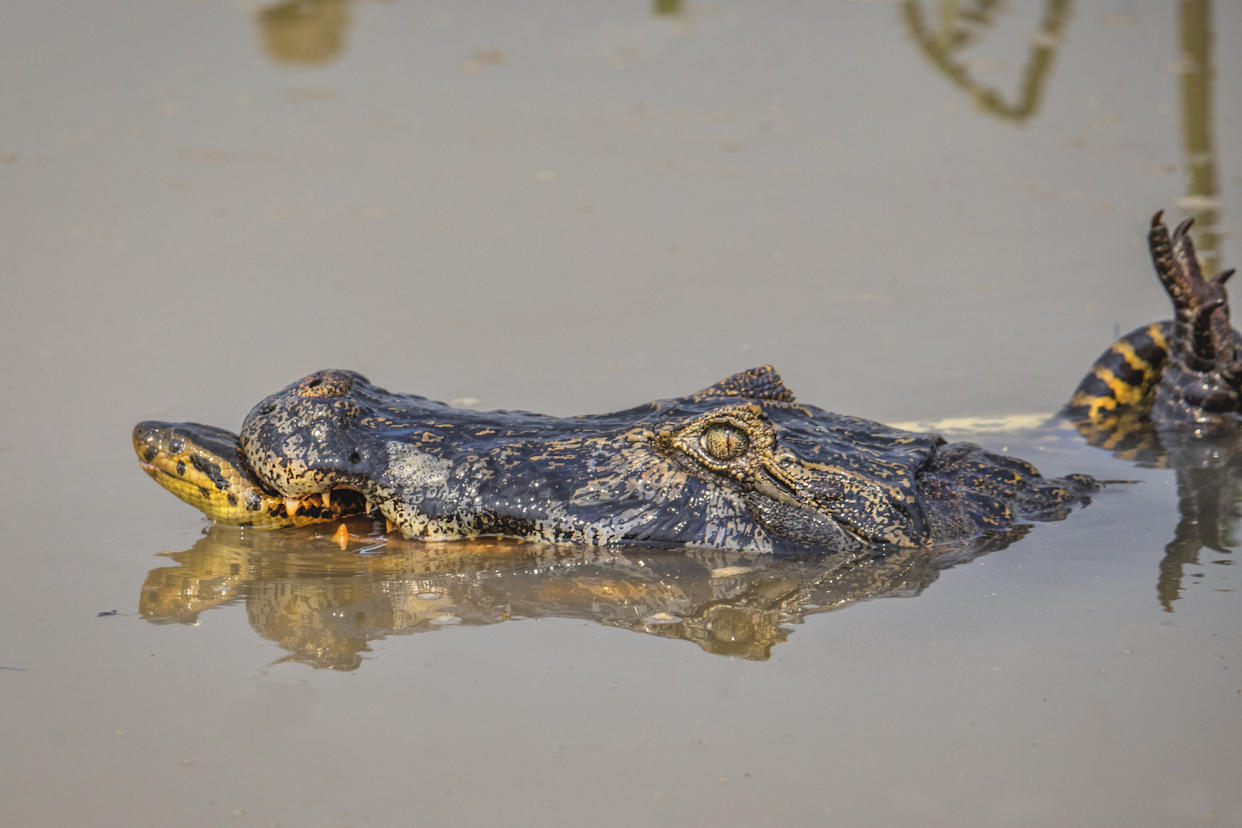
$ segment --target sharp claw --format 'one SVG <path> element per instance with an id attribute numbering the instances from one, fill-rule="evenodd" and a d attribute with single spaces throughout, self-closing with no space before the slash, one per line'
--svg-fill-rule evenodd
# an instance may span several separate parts
<path id="1" fill-rule="evenodd" d="M 1178 270 L 1187 284 L 1192 293 L 1205 283 L 1195 251 L 1193 240 L 1186 232 L 1194 220 L 1188 219 L 1179 224 L 1175 233 L 1172 253 Z"/>
<path id="2" fill-rule="evenodd" d="M 1235 268 L 1230 268 L 1217 274 L 1211 281 L 1217 285 L 1224 285 L 1234 274 L 1236 270 Z"/>
<path id="3" fill-rule="evenodd" d="M 1154 228 L 1162 224 L 1163 210 L 1158 210 L 1153 216 L 1151 220 L 1151 227 Z"/>
<path id="4" fill-rule="evenodd" d="M 1179 270 L 1172 243 L 1169 236 L 1167 227 L 1160 221 L 1162 210 L 1154 218 L 1148 237 L 1149 250 L 1154 268 L 1159 278 L 1170 298 L 1179 317 L 1189 311 L 1190 301 L 1188 289 Z"/>
<path id="5" fill-rule="evenodd" d="M 1223 299 L 1218 298 L 1206 302 L 1195 310 L 1192 319 L 1192 333 L 1191 343 L 1193 355 L 1204 364 L 1204 368 L 1211 368 L 1216 359 L 1217 353 L 1212 341 L 1212 335 L 1211 324 L 1213 311 L 1225 304 Z"/>

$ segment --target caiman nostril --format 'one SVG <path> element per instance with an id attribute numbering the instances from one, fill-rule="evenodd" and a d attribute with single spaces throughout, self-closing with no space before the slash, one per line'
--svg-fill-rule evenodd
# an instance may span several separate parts
<path id="1" fill-rule="evenodd" d="M 313 398 L 321 398 L 347 395 L 352 389 L 353 384 L 352 378 L 348 372 L 336 370 L 327 370 L 310 375 L 301 381 L 296 388 L 296 392 L 299 396 Z"/>

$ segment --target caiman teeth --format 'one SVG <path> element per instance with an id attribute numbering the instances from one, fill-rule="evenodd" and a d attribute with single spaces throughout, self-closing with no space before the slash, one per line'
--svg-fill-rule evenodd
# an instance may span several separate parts
<path id="1" fill-rule="evenodd" d="M 368 498 L 364 498 L 365 505 L 365 509 L 364 514 L 368 515 L 372 512 L 375 507 L 373 502 Z"/>
<path id="2" fill-rule="evenodd" d="M 331 490 L 326 490 L 320 493 L 322 504 L 324 508 L 330 508 L 331 504 L 330 502 Z"/>
<path id="3" fill-rule="evenodd" d="M 290 517 L 295 515 L 300 505 L 300 499 L 287 497 L 284 500 L 286 510 L 286 514 Z"/>

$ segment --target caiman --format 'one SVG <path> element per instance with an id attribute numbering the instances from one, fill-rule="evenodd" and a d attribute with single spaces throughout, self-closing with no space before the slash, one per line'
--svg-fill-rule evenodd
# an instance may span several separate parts
<path id="1" fill-rule="evenodd" d="M 1010 531 L 1024 521 L 1060 519 L 1098 487 L 1084 474 L 1045 479 L 1031 463 L 931 434 L 905 431 L 798 403 L 775 369 L 766 366 L 738 373 L 687 397 L 663 400 L 614 413 L 562 418 L 520 411 L 476 412 L 413 395 L 389 393 L 353 371 L 329 370 L 311 374 L 263 400 L 246 416 L 240 435 L 205 425 L 143 422 L 134 427 L 134 444 L 144 470 L 168 489 L 218 522 L 259 526 L 288 526 L 378 511 L 407 537 L 434 540 L 496 536 L 543 541 L 614 545 L 683 546 L 794 554 L 925 546 Z M 1174 303 L 1176 319 L 1145 326 L 1117 341 L 1093 366 L 1064 412 L 1082 431 L 1098 436 L 1136 423 L 1209 432 L 1237 421 L 1242 374 L 1223 290 L 1228 273 L 1204 281 L 1184 222 L 1171 236 L 1157 213 L 1148 240 L 1156 270 Z"/>

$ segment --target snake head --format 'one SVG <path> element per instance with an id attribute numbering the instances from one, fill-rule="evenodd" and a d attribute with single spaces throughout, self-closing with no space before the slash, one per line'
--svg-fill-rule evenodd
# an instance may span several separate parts
<path id="1" fill-rule="evenodd" d="M 364 502 L 360 496 L 339 497 L 333 502 L 324 502 L 322 497 L 283 498 L 275 494 L 256 478 L 240 452 L 238 435 L 224 429 L 196 423 L 172 423 L 144 420 L 134 427 L 132 435 L 134 448 L 143 471 L 178 498 L 201 511 L 214 521 L 226 524 L 272 528 L 333 520 L 363 512 Z"/>

